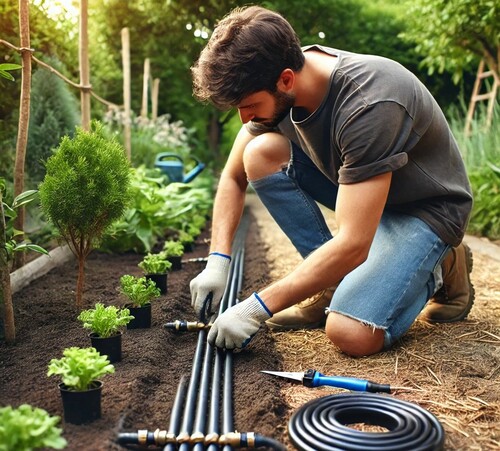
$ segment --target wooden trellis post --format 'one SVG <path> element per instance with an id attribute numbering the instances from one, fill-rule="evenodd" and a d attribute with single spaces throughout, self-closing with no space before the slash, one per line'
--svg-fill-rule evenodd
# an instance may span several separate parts
<path id="1" fill-rule="evenodd" d="M 81 116 L 82 128 L 88 131 L 90 128 L 90 106 L 91 108 L 90 100 L 91 94 L 89 61 L 88 50 L 88 0 L 80 0 L 80 15 L 79 44 L 80 81 L 81 87 Z"/>
<path id="2" fill-rule="evenodd" d="M 131 160 L 131 87 L 130 52 L 130 44 L 129 29 L 124 27 L 121 31 L 122 45 L 122 54 L 123 76 L 124 111 L 125 115 L 124 120 L 124 145 L 128 159 Z"/>
<path id="3" fill-rule="evenodd" d="M 148 94 L 149 90 L 150 68 L 150 59 L 146 58 L 144 61 L 143 82 L 142 104 L 141 111 L 141 118 L 148 118 L 148 100 L 149 96 Z"/>
<path id="4" fill-rule="evenodd" d="M 153 82 L 152 91 L 152 120 L 156 120 L 158 116 L 158 107 L 159 89 L 160 79 L 156 78 Z"/>
<path id="5" fill-rule="evenodd" d="M 471 126 L 473 119 L 476 105 L 478 102 L 488 100 L 486 126 L 487 130 L 491 125 L 493 114 L 494 106 L 496 99 L 499 86 L 499 81 L 498 77 L 493 70 L 485 70 L 486 63 L 484 59 L 482 59 L 479 64 L 476 79 L 474 84 L 473 91 L 469 105 L 466 121 L 465 130 L 465 136 L 470 136 L 471 130 Z M 485 93 L 481 93 L 482 84 L 483 80 L 493 77 L 493 82 L 491 86 L 491 90 Z"/>

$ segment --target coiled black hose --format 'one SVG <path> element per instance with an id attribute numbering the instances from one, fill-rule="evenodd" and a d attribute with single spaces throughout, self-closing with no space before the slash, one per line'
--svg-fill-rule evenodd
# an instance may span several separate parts
<path id="1" fill-rule="evenodd" d="M 442 450 L 444 443 L 444 431 L 442 426 L 434 415 L 417 405 L 387 396 L 368 393 L 349 393 L 322 397 L 308 402 L 295 412 L 289 422 L 289 434 L 292 442 L 300 451 L 364 450 L 404 451 L 413 450 Z M 361 423 L 385 427 L 389 431 L 382 433 L 364 432 L 353 429 L 346 425 Z"/>

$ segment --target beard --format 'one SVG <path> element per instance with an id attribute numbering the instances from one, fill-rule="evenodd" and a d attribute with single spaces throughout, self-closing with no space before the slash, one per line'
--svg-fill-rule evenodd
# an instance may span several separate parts
<path id="1" fill-rule="evenodd" d="M 295 101 L 295 95 L 281 92 L 282 91 L 277 91 L 273 95 L 275 102 L 275 111 L 270 119 L 253 119 L 254 122 L 259 122 L 267 127 L 274 128 L 289 114 L 291 109 L 294 105 Z"/>

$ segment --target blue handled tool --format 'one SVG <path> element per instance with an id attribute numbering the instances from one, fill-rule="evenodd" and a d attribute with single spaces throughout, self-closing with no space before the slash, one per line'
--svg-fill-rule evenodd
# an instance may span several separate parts
<path id="1" fill-rule="evenodd" d="M 371 392 L 375 393 L 379 392 L 388 393 L 395 389 L 407 389 L 403 387 L 392 387 L 387 384 L 379 384 L 368 380 L 351 377 L 333 376 L 326 376 L 316 370 L 310 369 L 304 372 L 287 372 L 265 371 L 260 371 L 263 373 L 269 374 L 302 383 L 305 387 L 310 387 L 329 386 L 346 389 L 354 391 Z"/>

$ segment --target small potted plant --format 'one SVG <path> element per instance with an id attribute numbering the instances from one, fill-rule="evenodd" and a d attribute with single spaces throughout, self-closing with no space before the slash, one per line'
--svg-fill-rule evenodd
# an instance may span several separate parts
<path id="1" fill-rule="evenodd" d="M 131 275 L 124 275 L 120 278 L 121 292 L 130 302 L 126 306 L 135 318 L 127 324 L 127 329 L 143 328 L 147 328 L 151 326 L 151 301 L 161 295 L 160 290 L 153 281 L 143 277 L 135 277 Z"/>
<path id="2" fill-rule="evenodd" d="M 100 354 L 107 355 L 111 363 L 120 362 L 122 357 L 122 332 L 119 327 L 126 326 L 134 317 L 130 315 L 129 309 L 125 308 L 121 309 L 111 305 L 106 307 L 101 303 L 96 303 L 95 308 L 82 311 L 79 315 L 77 319 L 83 323 L 83 327 L 91 330 L 90 336 L 92 347 L 96 348 Z"/>
<path id="3" fill-rule="evenodd" d="M 5 450 L 14 450 L 51 449 L 62 449 L 66 447 L 67 442 L 61 435 L 62 429 L 55 426 L 60 422 L 60 417 L 56 416 L 52 416 L 44 409 L 33 407 L 27 404 L 23 404 L 16 408 L 9 406 L 0 408 L 0 445 L 0 449 Z"/>
<path id="4" fill-rule="evenodd" d="M 160 290 L 163 295 L 167 293 L 167 281 L 168 273 L 172 267 L 172 263 L 169 261 L 164 253 L 160 253 L 156 254 L 148 253 L 138 265 L 143 271 L 146 278 L 153 281 Z"/>
<path id="5" fill-rule="evenodd" d="M 114 373 L 115 369 L 106 356 L 101 355 L 96 349 L 91 347 L 87 348 L 72 347 L 64 349 L 62 359 L 52 359 L 49 364 L 47 376 L 60 375 L 63 381 L 58 385 L 61 393 L 65 421 L 74 424 L 86 424 L 101 417 L 101 402 L 102 382 L 99 378 L 107 374 Z"/>
<path id="6" fill-rule="evenodd" d="M 185 231 L 181 230 L 178 234 L 178 240 L 183 244 L 185 252 L 192 252 L 194 248 L 194 239 L 192 235 Z"/>
<path id="7" fill-rule="evenodd" d="M 174 271 L 182 269 L 182 257 L 184 253 L 184 245 L 180 241 L 169 240 L 165 241 L 162 253 L 166 256 L 167 260 L 172 263 L 172 270 Z"/>

